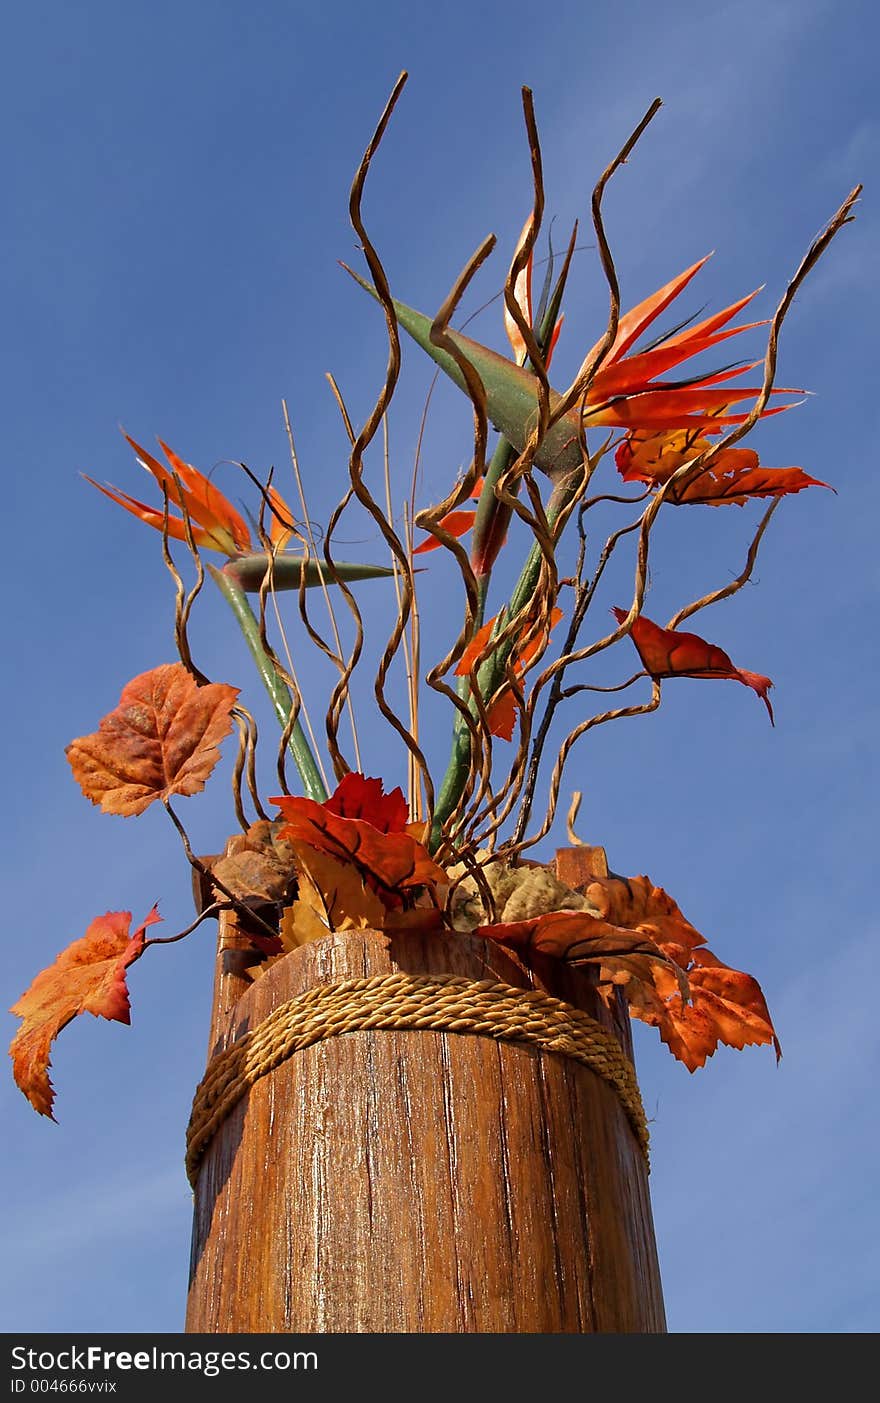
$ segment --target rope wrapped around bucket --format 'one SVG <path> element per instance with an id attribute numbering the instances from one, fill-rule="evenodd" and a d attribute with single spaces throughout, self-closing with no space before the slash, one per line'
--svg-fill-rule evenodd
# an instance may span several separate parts
<path id="1" fill-rule="evenodd" d="M 525 1044 L 572 1059 L 588 1067 L 615 1090 L 647 1160 L 648 1130 L 634 1069 L 613 1034 L 586 1013 L 539 990 L 518 989 L 501 982 L 479 981 L 452 975 L 411 975 L 400 972 L 388 975 L 354 979 L 315 986 L 276 1008 L 261 1024 L 212 1059 L 196 1092 L 187 1133 L 186 1172 L 193 1186 L 201 1156 L 224 1119 L 255 1082 L 294 1053 L 330 1037 L 356 1031 L 390 1030 L 425 1030 L 468 1034 Z"/>

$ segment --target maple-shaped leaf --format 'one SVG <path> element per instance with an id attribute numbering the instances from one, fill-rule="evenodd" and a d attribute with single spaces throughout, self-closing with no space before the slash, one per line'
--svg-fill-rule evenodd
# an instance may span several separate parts
<path id="1" fill-rule="evenodd" d="M 385 795 L 382 779 L 368 778 L 356 772 L 349 772 L 339 783 L 335 792 L 323 803 L 327 811 L 346 818 L 363 819 L 382 832 L 405 832 L 410 818 L 407 802 L 399 786 Z"/>
<path id="2" fill-rule="evenodd" d="M 632 956 L 641 956 L 668 963 L 668 959 L 652 939 L 642 932 L 616 926 L 584 910 L 564 910 L 545 913 L 521 921 L 489 924 L 477 927 L 474 934 L 513 948 L 528 949 L 575 964 L 620 961 Z"/>
<path id="3" fill-rule="evenodd" d="M 630 1002 L 630 1013 L 656 1028 L 674 1056 L 692 1072 L 704 1065 L 720 1043 L 738 1049 L 753 1045 L 772 1045 L 779 1060 L 781 1048 L 760 986 L 752 976 L 727 966 L 705 948 L 693 952 L 693 962 L 686 972 L 690 996 L 688 1000 L 682 999 L 680 991 L 670 989 L 665 999 L 642 1001 L 635 990 Z"/>
<path id="4" fill-rule="evenodd" d="M 730 504 L 742 506 L 751 498 L 776 498 L 795 493 L 814 485 L 835 490 L 827 484 L 808 475 L 798 467 L 772 469 L 761 466 L 757 452 L 750 449 L 731 448 L 721 450 L 707 467 L 688 473 L 668 491 L 665 500 L 675 505 L 700 504 L 715 506 Z M 624 481 L 636 481 L 659 487 L 688 462 L 711 450 L 713 446 L 710 439 L 682 431 L 653 434 L 642 431 L 628 434 L 617 447 L 614 460 Z"/>
<path id="5" fill-rule="evenodd" d="M 142 813 L 153 801 L 200 792 L 219 758 L 219 744 L 232 729 L 231 714 L 239 690 L 226 684 L 210 683 L 198 686 L 180 662 L 159 666 L 132 679 L 123 690 L 118 706 L 100 721 L 98 732 L 73 740 L 65 750 L 75 777 L 86 797 L 105 812 L 128 816 Z"/>
<path id="6" fill-rule="evenodd" d="M 692 1071 L 702 1066 L 720 1042 L 735 1048 L 772 1043 L 779 1056 L 779 1045 L 761 989 L 753 978 L 722 963 L 706 947 L 704 936 L 689 922 L 671 896 L 646 876 L 627 878 L 609 872 L 603 849 L 583 847 L 558 850 L 556 860 L 559 877 L 583 895 L 603 918 L 652 940 L 671 964 L 624 962 L 609 970 L 612 981 L 621 987 L 632 1016 L 658 1029 L 669 1050 Z"/>
<path id="7" fill-rule="evenodd" d="M 663 628 L 641 615 L 632 625 L 631 637 L 646 671 L 654 678 L 682 677 L 735 680 L 754 690 L 766 707 L 773 725 L 774 719 L 768 692 L 773 684 L 768 677 L 737 668 L 722 649 L 691 633 Z M 627 616 L 627 611 L 613 607 L 612 612 L 618 623 L 623 623 Z"/>
<path id="8" fill-rule="evenodd" d="M 422 825 L 407 824 L 407 803 L 398 787 L 389 794 L 383 793 L 382 780 L 367 779 L 363 774 L 347 774 L 333 794 L 322 805 L 308 798 L 281 796 L 270 801 L 281 809 L 281 838 L 329 856 L 355 871 L 372 891 L 379 894 L 386 906 L 399 906 L 401 892 L 446 881 L 446 875 L 414 833 L 423 833 Z"/>
<path id="9" fill-rule="evenodd" d="M 695 949 L 705 944 L 705 938 L 686 918 L 673 898 L 661 887 L 656 886 L 646 875 L 628 878 L 609 873 L 603 876 L 593 876 L 577 889 L 583 893 L 594 910 L 612 924 L 639 932 L 651 939 L 665 953 L 685 968 Z"/>
<path id="10" fill-rule="evenodd" d="M 291 885 L 295 884 L 294 853 L 292 845 L 278 835 L 282 824 L 277 821 L 259 820 L 250 826 L 246 833 L 236 838 L 236 851 L 212 863 L 212 873 L 239 900 L 252 904 L 274 904 L 282 902 L 289 898 Z"/>
<path id="11" fill-rule="evenodd" d="M 76 1016 L 84 1012 L 128 1024 L 131 1016 L 126 979 L 127 968 L 143 953 L 146 928 L 160 919 L 155 906 L 135 932 L 130 936 L 131 912 L 109 912 L 91 922 L 85 935 L 68 946 L 49 967 L 40 972 L 10 1011 L 24 1020 L 10 1044 L 14 1076 L 19 1087 L 37 1112 L 51 1118 L 54 1093 L 48 1074 L 51 1045 L 62 1029 Z"/>
<path id="12" fill-rule="evenodd" d="M 312 846 L 294 843 L 297 868 L 300 875 L 297 908 L 308 907 L 324 926 L 324 935 L 331 931 L 382 929 L 386 919 L 386 907 L 378 894 L 367 885 L 357 867 Z"/>
<path id="13" fill-rule="evenodd" d="M 282 910 L 279 926 L 279 933 L 282 952 L 287 954 L 301 946 L 326 937 L 330 933 L 327 924 L 319 918 L 313 907 L 303 900 L 298 899 Z"/>

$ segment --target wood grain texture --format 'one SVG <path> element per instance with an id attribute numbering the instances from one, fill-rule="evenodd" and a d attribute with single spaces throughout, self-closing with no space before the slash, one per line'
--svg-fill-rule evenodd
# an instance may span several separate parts
<path id="1" fill-rule="evenodd" d="M 204 1154 L 196 1188 L 187 1332 L 481 1332 L 659 1332 L 665 1325 L 644 1158 L 614 1091 L 590 1070 L 555 1054 L 467 1033 L 377 1030 L 346 1033 L 302 1050 L 255 1084 L 229 1116 Z M 241 994 L 246 974 L 217 974 L 212 1050 L 257 1026 L 276 1006 L 317 983 L 392 973 L 451 973 L 543 990 L 576 1005 L 616 1032 L 630 1055 L 628 1016 L 621 1007 L 613 1016 L 597 996 L 590 973 L 546 960 L 527 970 L 513 956 L 479 939 L 360 933 L 329 936 L 289 954 Z M 220 945 L 236 940 L 234 925 L 223 917 Z"/>

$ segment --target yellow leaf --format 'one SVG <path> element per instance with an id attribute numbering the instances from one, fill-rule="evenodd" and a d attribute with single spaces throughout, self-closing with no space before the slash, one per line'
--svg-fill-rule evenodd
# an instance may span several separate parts
<path id="1" fill-rule="evenodd" d="M 300 902 L 308 905 L 318 918 L 328 923 L 331 930 L 366 929 L 383 929 L 387 909 L 376 893 L 366 886 L 356 868 L 304 843 L 294 843 L 295 859 L 300 876 Z"/>
<path id="2" fill-rule="evenodd" d="M 288 953 L 299 946 L 324 937 L 330 933 L 329 929 L 310 906 L 304 900 L 298 900 L 282 911 L 279 931 L 284 953 Z"/>

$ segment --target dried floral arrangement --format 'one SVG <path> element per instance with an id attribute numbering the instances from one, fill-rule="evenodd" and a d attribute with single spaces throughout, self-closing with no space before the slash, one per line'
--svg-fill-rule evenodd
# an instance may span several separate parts
<path id="1" fill-rule="evenodd" d="M 184 938 L 207 918 L 231 909 L 249 942 L 252 979 L 298 945 L 346 930 L 418 930 L 454 942 L 464 931 L 515 950 L 591 966 L 607 998 L 625 999 L 633 1016 L 656 1027 L 673 1054 L 693 1072 L 722 1044 L 779 1044 L 759 984 L 716 957 L 670 896 L 646 877 L 625 878 L 609 871 L 602 848 L 573 847 L 556 869 L 526 856 L 555 822 L 566 764 L 579 738 L 608 722 L 655 711 L 665 679 L 733 680 L 756 693 L 773 721 L 769 677 L 737 667 L 721 646 L 681 627 L 690 617 L 731 596 L 751 578 L 763 534 L 784 496 L 823 484 L 798 467 L 768 468 L 741 442 L 763 417 L 792 406 L 775 384 L 779 332 L 797 290 L 854 210 L 857 186 L 806 252 L 769 322 L 738 322 L 754 292 L 699 320 L 685 319 L 658 333 L 657 324 L 701 270 L 703 259 L 625 312 L 602 213 L 604 190 L 660 107 L 656 100 L 595 185 L 591 209 L 598 259 L 609 292 L 608 322 L 564 393 L 548 379 L 578 228 L 560 262 L 551 253 L 537 301 L 532 278 L 544 211 L 541 153 L 530 91 L 522 91 L 535 194 L 503 287 L 504 325 L 513 355 L 505 357 L 450 327 L 463 295 L 495 244 L 489 237 L 470 259 L 433 319 L 396 300 L 361 215 L 364 183 L 407 75 L 400 76 L 350 191 L 350 217 L 366 261 L 367 278 L 351 275 L 379 304 L 388 331 L 385 382 L 364 425 L 355 429 L 337 385 L 330 381 L 351 447 L 345 493 L 319 538 L 306 505 L 289 421 L 291 455 L 302 507 L 301 520 L 274 485 L 240 464 L 252 492 L 249 522 L 207 476 L 160 442 L 165 462 L 127 440 L 161 492 L 154 506 L 109 486 L 104 495 L 158 532 L 176 591 L 175 638 L 179 661 L 158 665 L 130 681 L 96 731 L 69 744 L 67 758 L 85 797 L 108 813 L 131 817 L 160 802 L 213 898 L 189 928 L 167 938 L 150 933 L 159 916 L 155 907 L 134 929 L 131 912 L 106 912 L 41 972 L 12 1010 L 23 1019 L 10 1047 L 17 1084 L 37 1111 L 51 1117 L 50 1050 L 59 1032 L 80 1013 L 129 1022 L 128 968 L 150 948 Z M 473 418 L 472 460 L 443 502 L 418 510 L 416 472 L 402 509 L 395 512 L 386 440 L 383 488 L 368 484 L 364 455 L 384 426 L 401 368 L 401 328 L 463 392 Z M 756 498 L 767 503 L 737 578 L 680 609 L 663 627 L 643 614 L 653 527 L 661 511 L 742 506 Z M 209 574 L 241 628 L 281 728 L 277 759 L 278 795 L 261 797 L 256 778 L 257 727 L 236 686 L 208 680 L 191 655 L 187 624 Z M 365 641 L 355 582 L 381 577 L 396 606 L 373 686 L 377 708 L 404 748 L 408 792 L 362 772 L 353 711 L 354 765 L 343 754 L 339 731 Z M 234 809 L 242 836 L 210 870 L 194 853 L 175 802 L 202 791 L 233 728 L 240 738 L 233 774 Z M 280 624 L 279 595 L 295 598 L 305 637 L 339 672 L 326 707 L 323 741 L 333 778 L 328 780 L 297 673 L 270 637 L 270 604 Z M 461 630 L 425 671 L 417 594 L 438 559 L 437 550 L 454 560 L 464 596 Z M 338 561 L 333 543 L 345 514 L 359 506 L 376 525 L 391 559 L 382 565 Z M 419 719 L 424 687 L 447 700 L 452 733 L 450 762 L 437 783 L 420 742 Z M 632 595 L 585 636 L 609 561 L 632 549 Z M 763 360 L 693 369 L 692 360 L 769 325 Z M 591 684 L 589 662 L 617 645 L 639 668 L 615 687 Z M 586 524 L 600 503 L 619 508 L 622 521 L 595 551 Z M 497 563 L 522 547 L 515 587 L 499 597 Z M 576 718 L 549 765 L 550 725 L 566 710 Z M 585 701 L 600 693 L 615 693 L 614 705 L 586 715 Z M 313 590 L 329 613 L 330 637 L 313 620 Z M 351 615 L 351 642 L 343 644 L 333 599 Z M 202 561 L 204 552 L 227 557 L 221 566 Z M 291 758 L 297 774 L 294 794 L 287 779 Z M 171 542 L 190 562 L 179 566 Z"/>

